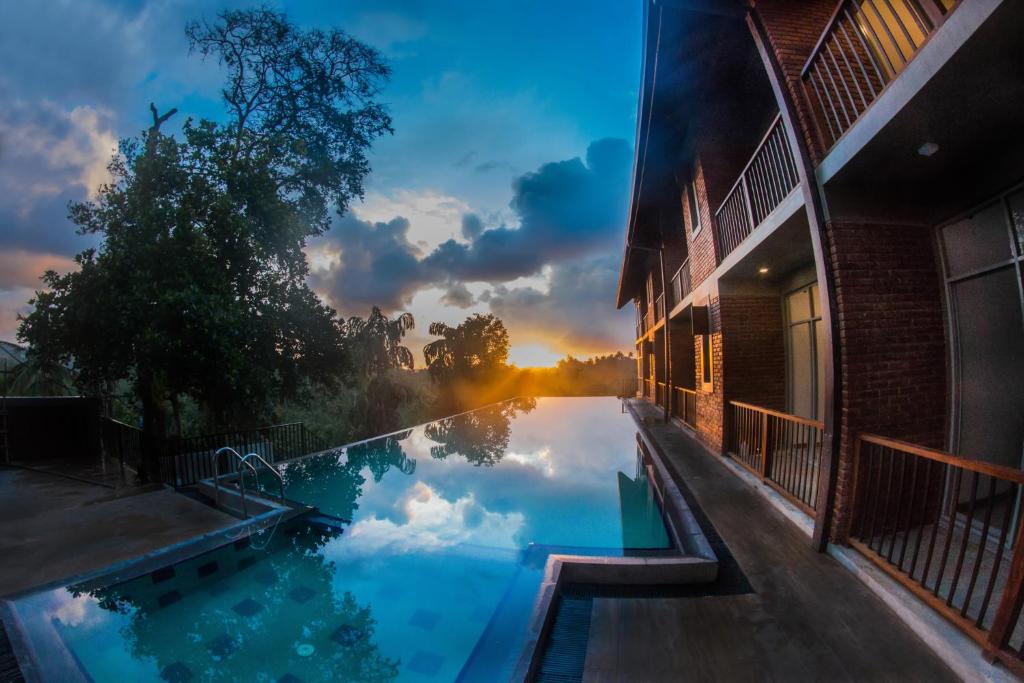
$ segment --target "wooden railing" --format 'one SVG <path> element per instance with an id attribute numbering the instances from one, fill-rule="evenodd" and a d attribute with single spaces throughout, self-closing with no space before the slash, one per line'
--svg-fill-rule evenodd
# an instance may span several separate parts
<path id="1" fill-rule="evenodd" d="M 813 515 L 816 505 L 819 472 L 821 461 L 823 423 L 737 401 L 729 401 L 730 411 L 727 436 L 727 452 L 736 461 L 807 513 Z"/>
<path id="2" fill-rule="evenodd" d="M 838 5 L 831 19 L 802 70 L 801 76 L 808 99 L 815 110 L 817 125 L 827 148 L 831 148 L 835 143 L 872 104 L 885 86 L 901 72 L 928 38 L 956 6 L 958 0 L 843 0 Z"/>
<path id="3" fill-rule="evenodd" d="M 671 288 L 672 296 L 671 307 L 673 308 L 684 300 L 690 294 L 692 285 L 691 281 L 690 266 L 689 258 L 687 258 L 673 276 L 671 280 Z"/>
<path id="4" fill-rule="evenodd" d="M 1024 471 L 959 457 L 949 453 L 863 433 L 855 441 L 853 518 L 850 534 L 850 544 L 976 640 L 991 654 L 1021 676 L 1024 672 L 1021 651 L 1024 641 L 1024 624 L 1020 618 L 1024 600 L 1024 554 L 1020 505 Z"/>
<path id="5" fill-rule="evenodd" d="M 696 399 L 696 390 L 675 386 L 675 399 L 673 409 L 673 413 L 689 426 L 694 429 L 697 429 Z"/>
<path id="6" fill-rule="evenodd" d="M 719 246 L 719 259 L 723 259 L 751 234 L 756 227 L 783 201 L 798 184 L 799 179 L 788 138 L 780 116 L 776 116 L 755 152 L 715 214 L 715 222 Z"/>
<path id="7" fill-rule="evenodd" d="M 657 382 L 656 389 L 655 402 L 658 406 L 665 407 L 668 396 L 667 392 L 668 392 L 667 386 L 665 382 Z"/>

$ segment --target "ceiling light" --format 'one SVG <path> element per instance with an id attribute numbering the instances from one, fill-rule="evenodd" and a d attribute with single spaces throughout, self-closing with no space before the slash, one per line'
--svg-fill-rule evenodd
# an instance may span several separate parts
<path id="1" fill-rule="evenodd" d="M 926 157 L 930 157 L 936 153 L 939 149 L 939 145 L 933 142 L 925 142 L 919 147 L 917 151 L 919 155 Z"/>
<path id="2" fill-rule="evenodd" d="M 770 268 L 766 266 L 762 266 L 758 268 L 758 273 L 761 275 L 765 275 L 769 273 L 770 269 Z"/>

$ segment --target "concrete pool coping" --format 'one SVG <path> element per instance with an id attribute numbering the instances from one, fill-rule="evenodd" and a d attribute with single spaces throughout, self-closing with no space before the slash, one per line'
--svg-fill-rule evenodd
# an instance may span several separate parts
<path id="1" fill-rule="evenodd" d="M 536 597 L 526 644 L 515 672 L 512 681 L 533 681 L 537 676 L 556 613 L 557 599 L 563 587 L 572 584 L 650 586 L 715 582 L 718 575 L 718 559 L 685 498 L 669 472 L 660 449 L 643 428 L 643 418 L 625 401 L 622 408 L 630 414 L 637 426 L 637 443 L 644 456 L 649 484 L 656 495 L 674 548 L 679 555 L 646 557 L 598 556 L 553 554 L 548 557 L 543 581 Z"/>

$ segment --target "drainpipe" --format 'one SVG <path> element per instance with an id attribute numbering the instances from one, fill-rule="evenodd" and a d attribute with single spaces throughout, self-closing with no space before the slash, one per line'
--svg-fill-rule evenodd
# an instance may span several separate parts
<path id="1" fill-rule="evenodd" d="M 666 273 L 664 253 L 664 241 L 659 251 L 659 260 L 663 293 L 662 297 L 664 310 L 664 326 L 663 330 L 664 342 L 665 395 L 663 420 L 667 423 L 670 421 L 672 401 L 674 392 L 671 383 L 671 347 L 670 343 L 669 302 L 666 278 Z"/>

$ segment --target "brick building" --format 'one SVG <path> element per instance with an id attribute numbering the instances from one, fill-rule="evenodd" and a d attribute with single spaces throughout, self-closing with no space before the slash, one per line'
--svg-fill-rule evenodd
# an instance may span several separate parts
<path id="1" fill-rule="evenodd" d="M 967 633 L 992 656 L 1021 672 L 1024 553 L 1020 543 L 1024 445 L 1024 133 L 1019 117 L 1024 107 L 1024 3 L 1005 0 L 758 0 L 723 2 L 645 0 L 644 52 L 631 203 L 617 305 L 635 305 L 639 395 L 659 405 L 715 453 L 734 459 L 814 521 L 814 546 L 849 545 Z"/>

